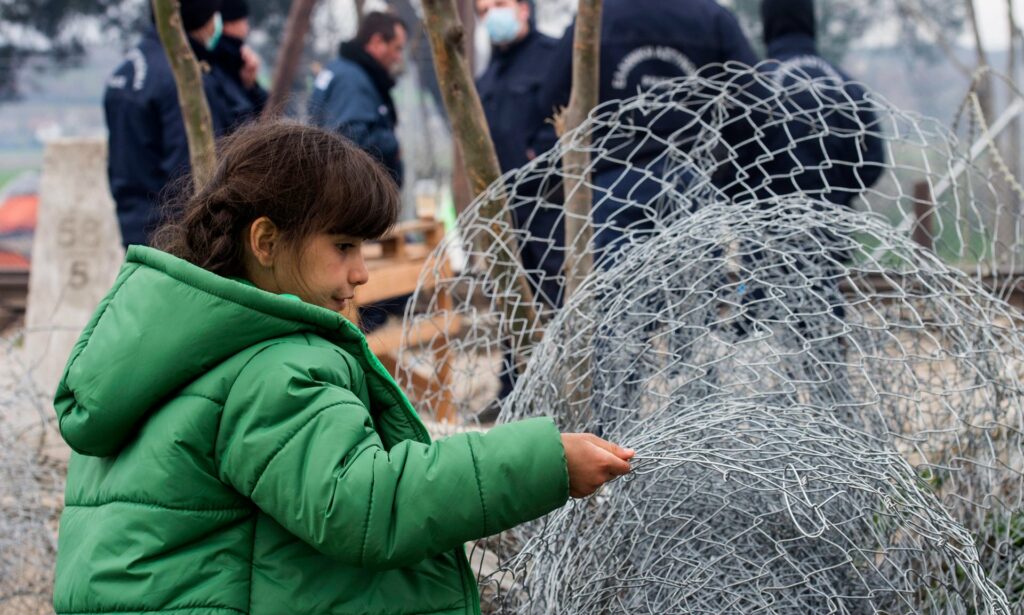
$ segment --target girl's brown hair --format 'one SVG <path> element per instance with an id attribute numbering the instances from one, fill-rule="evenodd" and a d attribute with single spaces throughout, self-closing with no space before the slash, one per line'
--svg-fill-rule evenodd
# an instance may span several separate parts
<path id="1" fill-rule="evenodd" d="M 310 236 L 320 233 L 342 234 L 364 239 L 378 238 L 394 225 L 400 212 L 400 200 L 397 187 L 387 171 L 352 142 L 335 133 L 289 121 L 272 121 L 244 126 L 218 143 L 218 163 L 213 178 L 198 190 L 186 191 L 167 207 L 164 222 L 153 235 L 153 246 L 222 276 L 244 276 L 244 232 L 254 220 L 266 216 L 279 228 L 286 243 L 296 249 Z"/>

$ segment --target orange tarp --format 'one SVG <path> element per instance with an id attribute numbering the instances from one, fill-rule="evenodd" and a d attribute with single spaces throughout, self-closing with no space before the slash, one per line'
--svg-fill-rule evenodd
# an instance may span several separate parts
<path id="1" fill-rule="evenodd" d="M 10 197 L 0 205 L 0 233 L 7 233 L 22 230 L 34 230 L 37 221 L 38 199 L 37 195 L 16 195 Z"/>

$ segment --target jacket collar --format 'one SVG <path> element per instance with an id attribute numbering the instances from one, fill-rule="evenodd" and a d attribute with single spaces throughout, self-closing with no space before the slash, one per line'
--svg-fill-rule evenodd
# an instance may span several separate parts
<path id="1" fill-rule="evenodd" d="M 237 79 L 243 67 L 244 63 L 242 59 L 242 48 L 244 44 L 244 40 L 228 35 L 223 35 L 211 55 L 215 63 L 226 71 L 228 74 Z"/>
<path id="2" fill-rule="evenodd" d="M 361 47 L 353 41 L 349 41 L 342 44 L 340 48 L 340 56 L 345 59 L 358 65 L 365 71 L 390 112 L 392 118 L 397 124 L 397 115 L 394 103 L 390 93 L 395 84 L 395 80 L 381 64 Z"/>
<path id="3" fill-rule="evenodd" d="M 367 348 L 365 339 L 353 324 L 327 309 L 282 297 L 218 275 L 158 250 L 132 245 L 116 282 L 76 344 L 57 390 L 54 403 L 63 437 L 74 450 L 87 455 L 108 456 L 120 450 L 150 411 L 164 399 L 227 358 L 255 344 L 294 333 L 310 332 L 348 350 L 384 381 L 385 372 Z"/>

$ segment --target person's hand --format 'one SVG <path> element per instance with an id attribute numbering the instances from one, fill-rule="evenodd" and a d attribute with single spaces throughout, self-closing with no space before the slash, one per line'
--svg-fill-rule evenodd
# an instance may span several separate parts
<path id="1" fill-rule="evenodd" d="M 241 46 L 241 54 L 243 65 L 240 71 L 240 78 L 243 85 L 246 89 L 251 89 L 256 83 L 260 67 L 260 60 L 256 53 L 247 45 Z"/>
<path id="2" fill-rule="evenodd" d="M 605 483 L 618 476 L 626 474 L 630 471 L 629 461 L 635 454 L 633 450 L 619 447 L 592 434 L 584 433 L 567 433 L 561 435 L 568 468 L 570 496 L 580 498 L 589 496 Z"/>

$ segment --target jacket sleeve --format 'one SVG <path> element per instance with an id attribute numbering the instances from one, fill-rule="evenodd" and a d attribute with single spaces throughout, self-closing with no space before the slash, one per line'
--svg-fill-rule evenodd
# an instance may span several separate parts
<path id="1" fill-rule="evenodd" d="M 562 505 L 568 497 L 568 477 L 560 436 L 551 419 L 534 419 L 497 427 L 486 434 L 464 433 L 430 444 L 408 441 L 398 442 L 386 450 L 367 408 L 350 387 L 361 387 L 363 374 L 351 359 L 331 349 L 284 343 L 263 350 L 242 370 L 226 400 L 215 450 L 221 477 L 289 531 L 323 553 L 346 564 L 368 568 L 401 567 L 456 548 L 464 542 L 498 532 L 544 514 Z"/>
<path id="2" fill-rule="evenodd" d="M 269 93 L 260 84 L 256 83 L 250 88 L 246 90 L 246 94 L 249 100 L 252 104 L 254 108 L 253 117 L 257 118 L 263 111 L 269 98 Z"/>
<path id="3" fill-rule="evenodd" d="M 383 120 L 375 103 L 376 97 L 369 84 L 354 80 L 348 80 L 340 85 L 341 77 L 334 75 L 328 83 L 317 83 L 320 93 L 315 93 L 310 102 L 311 115 L 319 126 L 339 132 L 367 151 L 378 153 L 381 159 L 388 159 L 398 157 L 399 144 L 394 130 Z"/>
<path id="4" fill-rule="evenodd" d="M 548 114 L 539 125 L 535 127 L 529 139 L 528 145 L 534 152 L 536 156 L 540 156 L 555 146 L 558 141 L 558 137 L 552 122 L 548 121 L 553 114 Z"/>
<path id="5" fill-rule="evenodd" d="M 190 157 L 185 129 L 176 89 L 170 87 L 158 93 L 153 102 L 159 109 L 162 150 L 161 161 L 161 171 L 163 176 L 173 180 L 179 177 L 190 168 Z"/>

